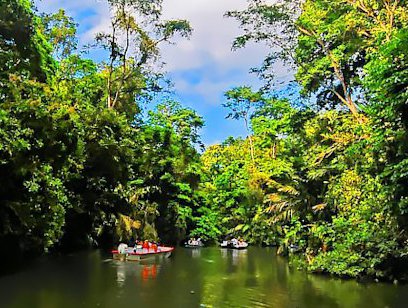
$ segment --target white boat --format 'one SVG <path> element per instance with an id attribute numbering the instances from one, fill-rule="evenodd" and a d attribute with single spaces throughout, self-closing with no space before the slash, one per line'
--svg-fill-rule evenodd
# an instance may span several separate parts
<path id="1" fill-rule="evenodd" d="M 238 243 L 234 243 L 232 248 L 237 249 L 246 249 L 248 247 L 248 243 L 244 242 L 236 242 Z"/>
<path id="2" fill-rule="evenodd" d="M 185 242 L 184 246 L 187 248 L 199 248 L 204 246 L 204 245 L 200 238 L 196 240 L 195 239 L 191 239 L 186 242 Z"/>
<path id="3" fill-rule="evenodd" d="M 220 245 L 221 248 L 241 249 L 245 249 L 248 247 L 248 243 L 234 239 L 233 239 L 230 241 L 224 240 Z"/>
<path id="4" fill-rule="evenodd" d="M 175 247 L 158 246 L 155 248 L 143 248 L 140 246 L 135 247 L 137 248 L 129 247 L 125 244 L 120 244 L 117 250 L 112 250 L 113 260 L 130 261 L 139 261 L 147 259 L 156 258 L 168 258 L 171 254 Z"/>
<path id="5" fill-rule="evenodd" d="M 223 248 L 229 248 L 230 242 L 231 241 L 227 241 L 225 240 L 219 245 Z"/>

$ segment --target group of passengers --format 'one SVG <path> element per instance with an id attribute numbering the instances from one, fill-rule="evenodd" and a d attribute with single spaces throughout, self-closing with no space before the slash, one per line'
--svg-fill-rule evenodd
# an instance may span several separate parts
<path id="1" fill-rule="evenodd" d="M 121 244 L 118 246 L 122 248 L 117 250 L 127 250 L 127 252 L 131 251 L 135 253 L 138 252 L 138 253 L 142 253 L 157 252 L 159 248 L 158 249 L 158 244 L 159 243 L 147 241 L 149 240 L 140 241 L 134 240 L 133 238 L 129 241 L 128 245 L 124 244 Z M 124 252 L 119 252 L 122 253 Z"/>
<path id="2" fill-rule="evenodd" d="M 238 246 L 243 244 L 246 242 L 241 238 L 238 239 L 234 238 L 230 240 L 231 244 L 235 246 Z"/>
<path id="3" fill-rule="evenodd" d="M 201 238 L 195 239 L 197 238 L 190 238 L 187 243 L 188 245 L 193 246 L 201 246 L 202 244 Z"/>

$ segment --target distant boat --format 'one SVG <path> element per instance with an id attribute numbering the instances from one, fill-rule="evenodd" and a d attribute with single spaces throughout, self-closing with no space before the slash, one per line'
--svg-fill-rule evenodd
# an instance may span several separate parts
<path id="1" fill-rule="evenodd" d="M 204 245 L 200 238 L 196 240 L 195 239 L 191 239 L 184 243 L 184 247 L 189 248 L 199 248 L 204 246 Z"/>
<path id="2" fill-rule="evenodd" d="M 220 245 L 221 248 L 240 249 L 245 249 L 248 247 L 248 243 L 234 239 L 230 240 L 231 241 L 224 240 Z"/>
<path id="3" fill-rule="evenodd" d="M 171 254 L 175 247 L 158 246 L 149 248 L 142 248 L 142 246 L 136 246 L 135 248 L 129 247 L 125 244 L 120 244 L 117 250 L 112 250 L 113 260 L 130 261 L 139 261 L 147 259 L 158 258 L 168 258 Z"/>

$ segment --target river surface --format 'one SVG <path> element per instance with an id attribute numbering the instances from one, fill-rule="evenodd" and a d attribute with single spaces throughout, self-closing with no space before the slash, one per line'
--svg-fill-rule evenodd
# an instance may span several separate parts
<path id="1" fill-rule="evenodd" d="M 252 247 L 247 250 L 225 250 L 217 248 L 187 249 L 178 247 L 170 258 L 160 261 L 124 262 L 110 260 L 110 255 L 100 251 L 84 252 L 61 257 L 51 257 L 40 259 L 12 274 L 0 276 L 0 307 L 39 307 L 43 308 L 86 307 L 181 307 L 353 307 L 408 307 L 408 286 L 377 283 L 358 283 L 352 280 L 343 280 L 309 274 L 289 268 L 286 259 L 277 257 L 273 249 Z"/>

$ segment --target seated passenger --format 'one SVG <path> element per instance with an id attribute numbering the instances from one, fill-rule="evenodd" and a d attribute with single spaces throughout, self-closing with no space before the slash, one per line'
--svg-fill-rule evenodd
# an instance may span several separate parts
<path id="1" fill-rule="evenodd" d="M 149 250 L 149 242 L 146 240 L 145 240 L 142 245 L 143 250 Z"/>
<path id="2" fill-rule="evenodd" d="M 126 254 L 127 252 L 128 245 L 124 244 L 125 243 L 120 243 L 118 247 L 118 253 L 121 254 Z"/>

